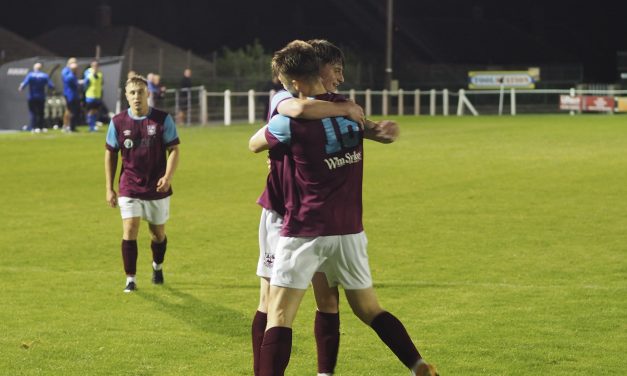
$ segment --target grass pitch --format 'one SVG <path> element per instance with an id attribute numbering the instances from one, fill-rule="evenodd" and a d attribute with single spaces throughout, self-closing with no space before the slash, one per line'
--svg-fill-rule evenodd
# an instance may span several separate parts
<path id="1" fill-rule="evenodd" d="M 397 144 L 383 145 L 365 142 L 364 218 L 373 275 L 381 304 L 402 320 L 425 358 L 437 364 L 442 375 L 623 375 L 627 366 L 627 153 L 627 119 L 623 116 L 437 117 L 399 117 L 403 132 Z M 254 273 L 258 255 L 257 230 L 260 210 L 254 203 L 264 184 L 267 171 L 264 156 L 248 153 L 246 143 L 256 126 L 241 125 L 215 128 L 181 128 L 181 163 L 174 180 L 171 219 L 167 227 L 169 245 L 164 270 L 165 286 L 150 285 L 150 251 L 146 225 L 139 230 L 138 293 L 123 294 L 124 278 L 120 251 L 121 223 L 118 211 L 106 207 L 103 176 L 104 134 L 1 134 L 0 147 L 5 157 L 0 172 L 0 259 L 0 375 L 251 375 L 250 325 L 258 300 L 258 281 Z M 407 371 L 371 330 L 359 322 L 342 300 L 341 342 L 337 375 L 407 375 Z M 315 347 L 313 337 L 314 302 L 309 291 L 295 323 L 293 355 L 287 375 L 315 375 Z"/>

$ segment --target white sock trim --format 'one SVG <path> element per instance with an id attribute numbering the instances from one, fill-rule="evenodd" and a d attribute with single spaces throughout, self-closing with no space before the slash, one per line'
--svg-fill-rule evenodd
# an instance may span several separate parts
<path id="1" fill-rule="evenodd" d="M 152 265 L 154 270 L 157 271 L 161 270 L 163 264 L 156 264 L 153 260 Z"/>

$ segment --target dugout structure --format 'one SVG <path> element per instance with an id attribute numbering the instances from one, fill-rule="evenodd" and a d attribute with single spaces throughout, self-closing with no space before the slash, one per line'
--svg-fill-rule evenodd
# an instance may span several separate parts
<path id="1" fill-rule="evenodd" d="M 36 62 L 41 62 L 43 66 L 42 71 L 49 74 L 56 88 L 55 93 L 48 92 L 48 99 L 52 95 L 63 98 L 63 83 L 61 77 L 61 71 L 66 65 L 68 57 L 33 57 L 3 64 L 0 68 L 0 129 L 11 130 L 21 130 L 23 126 L 29 123 L 29 116 L 27 100 L 28 96 L 28 87 L 19 93 L 18 88 L 20 84 Z M 119 56 L 112 56 L 99 58 L 100 68 L 103 74 L 103 102 L 110 111 L 115 111 L 119 95 L 119 86 L 123 57 Z M 93 58 L 77 58 L 79 75 L 81 80 L 84 72 L 89 66 Z"/>

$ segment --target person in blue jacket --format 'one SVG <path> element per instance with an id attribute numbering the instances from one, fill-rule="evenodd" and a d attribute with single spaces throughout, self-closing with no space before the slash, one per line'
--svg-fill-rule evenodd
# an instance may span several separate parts
<path id="1" fill-rule="evenodd" d="M 77 77 L 78 67 L 76 58 L 71 57 L 68 61 L 61 73 L 64 89 L 64 94 L 66 101 L 66 108 L 63 121 L 63 132 L 75 132 L 81 106 L 80 105 L 80 99 L 79 86 L 82 80 L 79 81 Z"/>
<path id="2" fill-rule="evenodd" d="M 46 85 L 51 89 L 55 88 L 48 74 L 41 71 L 43 65 L 39 62 L 34 64 L 33 71 L 29 72 L 21 84 L 19 85 L 18 90 L 21 91 L 27 86 L 29 86 L 28 105 L 30 116 L 30 121 L 28 130 L 35 132 L 47 131 L 44 119 L 44 110 L 46 98 Z"/>

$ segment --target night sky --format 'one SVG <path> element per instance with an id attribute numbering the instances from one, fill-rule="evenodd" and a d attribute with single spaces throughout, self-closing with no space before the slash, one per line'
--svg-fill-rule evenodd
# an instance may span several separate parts
<path id="1" fill-rule="evenodd" d="M 254 1 L 232 0 L 198 1 L 183 0 L 173 1 L 158 0 L 64 1 L 46 1 L 22 0 L 4 6 L 0 15 L 0 25 L 27 38 L 33 38 L 60 25 L 75 24 L 96 24 L 98 4 L 109 4 L 113 25 L 133 25 L 202 56 L 208 56 L 223 47 L 236 48 L 244 46 L 258 39 L 268 51 L 276 50 L 292 39 L 326 38 L 344 47 L 363 52 L 364 56 L 384 59 L 383 39 L 385 34 L 385 14 L 376 10 L 384 8 L 385 0 L 258 0 Z M 568 62 L 584 64 L 584 79 L 589 82 L 616 82 L 616 51 L 627 51 L 627 1 L 603 1 L 591 2 L 555 0 L 536 1 L 446 0 L 395 0 L 395 16 L 404 22 L 403 34 L 397 27 L 395 34 L 400 48 L 404 47 L 402 38 L 415 34 L 419 40 L 420 28 L 412 29 L 413 25 L 437 25 L 434 20 L 447 20 L 442 41 L 465 33 L 464 29 L 455 29 L 456 20 L 475 19 L 506 23 L 522 34 L 531 35 L 552 54 L 527 46 L 517 55 L 502 55 L 496 60 L 483 63 L 503 64 Z M 417 58 L 432 63 L 481 63 L 482 56 L 457 57 L 455 62 L 444 56 L 417 54 Z M 359 17 L 359 11 L 367 12 L 363 24 L 346 15 L 347 5 L 357 7 L 355 14 Z"/>

